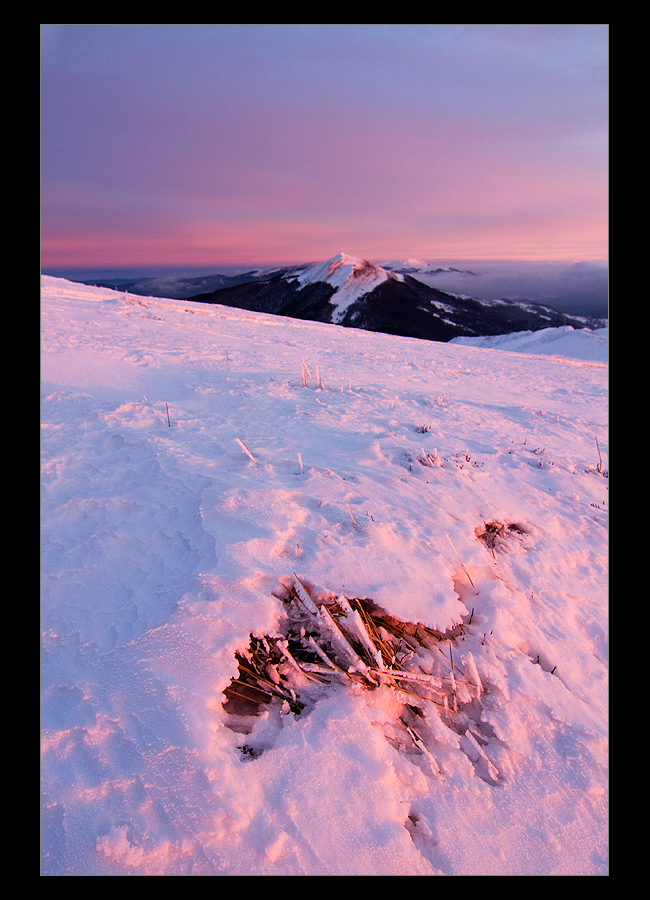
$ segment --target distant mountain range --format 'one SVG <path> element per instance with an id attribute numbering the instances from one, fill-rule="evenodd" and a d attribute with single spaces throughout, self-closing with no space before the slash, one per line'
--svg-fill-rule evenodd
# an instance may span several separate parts
<path id="1" fill-rule="evenodd" d="M 186 299 L 201 293 L 208 293 L 256 280 L 261 280 L 286 271 L 285 267 L 276 269 L 252 270 L 232 276 L 217 274 L 202 276 L 172 275 L 153 278 L 128 278 L 124 277 L 84 279 L 83 284 L 105 287 L 138 295 L 174 299 Z"/>
<path id="2" fill-rule="evenodd" d="M 523 300 L 478 300 L 467 296 L 444 292 L 417 279 L 419 273 L 433 274 L 442 270 L 430 269 L 424 261 L 411 259 L 379 266 L 343 252 L 328 260 L 295 267 L 252 271 L 235 276 L 215 275 L 197 278 L 150 279 L 138 282 L 102 282 L 101 285 L 142 295 L 184 299 L 334 324 L 347 327 L 444 342 L 457 337 L 485 336 L 568 325 L 578 328 L 597 328 L 603 324 L 603 320 L 565 314 L 561 311 L 538 302 Z"/>

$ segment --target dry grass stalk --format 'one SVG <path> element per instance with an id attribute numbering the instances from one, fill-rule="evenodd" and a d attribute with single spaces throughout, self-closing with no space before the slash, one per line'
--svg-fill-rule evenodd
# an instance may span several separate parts
<path id="1" fill-rule="evenodd" d="M 304 704 L 297 700 L 295 692 L 283 686 L 280 678 L 277 682 L 268 676 L 267 667 L 277 666 L 282 656 L 269 646 L 268 641 L 264 642 L 251 636 L 251 641 L 247 653 L 237 653 L 238 675 L 223 692 L 227 699 L 223 705 L 225 710 L 236 715 L 259 715 L 260 706 L 269 704 L 274 696 L 288 703 L 294 712 L 298 713 L 304 708 Z"/>
<path id="2" fill-rule="evenodd" d="M 249 457 L 253 462 L 258 463 L 258 461 L 241 439 L 235 437 L 235 440 Z"/>
<path id="3" fill-rule="evenodd" d="M 311 597 L 311 595 L 307 587 L 298 577 L 294 572 L 295 584 L 294 586 L 297 597 L 309 613 L 313 615 L 318 615 L 318 610 Z"/>
<path id="4" fill-rule="evenodd" d="M 400 716 L 400 720 L 414 744 L 421 752 L 427 756 L 438 774 L 442 774 L 439 765 L 422 739 L 414 727 L 409 725 Z"/>
<path id="5" fill-rule="evenodd" d="M 454 711 L 457 712 L 457 702 L 456 683 L 454 673 L 454 669 L 452 648 L 450 642 L 450 655 L 451 673 L 452 695 L 454 707 Z"/>
<path id="6" fill-rule="evenodd" d="M 475 586 L 469 573 L 465 567 L 452 541 L 447 533 L 447 538 L 451 546 L 454 551 L 463 570 L 467 576 L 474 590 L 476 590 Z"/>

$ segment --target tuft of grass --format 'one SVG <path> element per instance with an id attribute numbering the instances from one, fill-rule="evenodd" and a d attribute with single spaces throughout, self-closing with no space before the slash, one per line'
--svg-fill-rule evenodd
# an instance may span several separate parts
<path id="1" fill-rule="evenodd" d="M 442 461 L 438 454 L 437 448 L 434 448 L 433 454 L 426 452 L 422 447 L 421 451 L 422 455 L 418 458 L 418 462 L 425 467 L 442 467 Z"/>
<path id="2" fill-rule="evenodd" d="M 313 376 L 304 358 L 302 360 L 302 368 L 301 379 L 303 387 L 307 387 L 310 379 L 318 389 L 325 389 L 325 385 L 322 380 L 320 373 L 319 366 L 316 366 L 316 377 Z"/>
<path id="3" fill-rule="evenodd" d="M 475 529 L 475 533 L 478 539 L 484 543 L 492 553 L 493 558 L 496 558 L 495 552 L 506 549 L 506 541 L 511 537 L 517 534 L 524 535 L 527 533 L 524 527 L 514 522 L 508 523 L 503 523 L 495 520 L 493 521 L 484 522 L 483 526 L 479 526 Z"/>

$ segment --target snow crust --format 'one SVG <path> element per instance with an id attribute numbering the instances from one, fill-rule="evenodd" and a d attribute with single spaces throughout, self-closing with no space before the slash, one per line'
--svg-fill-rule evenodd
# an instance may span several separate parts
<path id="1" fill-rule="evenodd" d="M 608 873 L 608 502 L 607 369 L 593 340 L 594 358 L 548 356 L 539 347 L 561 346 L 531 335 L 524 353 L 415 340 L 183 301 L 136 297 L 42 276 L 41 663 L 41 866 L 44 875 L 604 875 Z M 334 684 L 301 715 L 269 709 L 248 737 L 228 728 L 223 692 L 237 672 L 235 652 L 278 627 L 284 613 L 277 589 L 295 573 L 312 586 L 314 596 L 371 597 L 398 619 L 444 630 L 463 623 L 453 657 L 483 688 L 468 720 L 430 716 L 418 742 L 400 744 L 398 692 Z M 238 748 L 250 737 L 263 752 L 254 759 Z M 333 278 L 356 265 L 342 258 Z"/>

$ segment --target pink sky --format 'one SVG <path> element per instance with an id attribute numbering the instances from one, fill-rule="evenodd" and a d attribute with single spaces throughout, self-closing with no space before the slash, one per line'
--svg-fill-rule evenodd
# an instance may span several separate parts
<path id="1" fill-rule="evenodd" d="M 216 265 L 270 264 L 328 258 L 341 251 L 376 260 L 415 256 L 430 259 L 606 260 L 608 254 L 607 83 L 607 25 L 518 26 L 498 25 L 347 26 L 67 25 L 42 27 L 41 233 L 43 266 Z"/>

